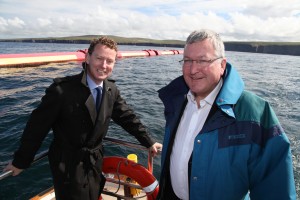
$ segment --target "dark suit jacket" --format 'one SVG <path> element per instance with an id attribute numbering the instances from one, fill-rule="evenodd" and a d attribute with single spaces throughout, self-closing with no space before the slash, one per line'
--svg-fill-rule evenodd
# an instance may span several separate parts
<path id="1" fill-rule="evenodd" d="M 95 103 L 86 80 L 86 72 L 84 71 L 78 75 L 54 79 L 54 83 L 50 87 L 46 89 L 46 94 L 42 99 L 41 104 L 33 111 L 27 124 L 21 139 L 21 144 L 14 156 L 13 165 L 19 168 L 23 169 L 28 167 L 32 161 L 43 140 L 51 129 L 53 130 L 54 138 L 49 151 L 49 158 L 51 170 L 52 171 L 57 198 L 61 198 L 80 199 L 93 199 L 99 191 L 99 186 L 103 154 L 102 151 L 102 140 L 106 135 L 111 118 L 129 133 L 135 136 L 142 145 L 149 147 L 154 143 L 149 136 L 145 127 L 140 121 L 122 98 L 113 80 L 104 80 L 101 108 L 98 117 L 96 112 Z M 69 196 L 74 193 L 74 198 Z"/>

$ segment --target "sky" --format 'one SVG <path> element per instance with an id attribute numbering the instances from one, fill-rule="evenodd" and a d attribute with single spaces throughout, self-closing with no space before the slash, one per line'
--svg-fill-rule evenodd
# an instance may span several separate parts
<path id="1" fill-rule="evenodd" d="M 31 38 L 59 37 L 89 35 L 112 35 L 124 37 L 137 37 L 163 40 L 167 39 L 174 40 L 185 40 L 192 31 L 202 29 L 210 29 L 219 33 L 224 41 L 258 41 L 281 42 L 300 42 L 300 0 L 80 0 L 52 0 L 48 1 L 40 0 L 0 0 L 0 39 Z"/>

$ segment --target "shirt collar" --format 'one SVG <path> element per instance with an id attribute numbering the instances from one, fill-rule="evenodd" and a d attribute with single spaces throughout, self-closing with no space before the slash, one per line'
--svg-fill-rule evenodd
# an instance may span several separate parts
<path id="1" fill-rule="evenodd" d="M 206 98 L 200 101 L 200 106 L 205 105 L 205 103 L 207 103 L 211 105 L 213 105 L 214 102 L 216 97 L 218 94 L 223 84 L 223 79 L 221 78 L 219 82 L 212 92 L 210 93 L 209 94 Z M 190 89 L 187 95 L 188 99 L 188 101 L 192 102 L 196 104 L 195 97 L 191 91 Z"/>
<path id="2" fill-rule="evenodd" d="M 100 86 L 103 88 L 103 81 L 98 85 L 91 79 L 88 73 L 87 74 L 87 82 L 90 89 L 91 90 L 92 90 Z"/>

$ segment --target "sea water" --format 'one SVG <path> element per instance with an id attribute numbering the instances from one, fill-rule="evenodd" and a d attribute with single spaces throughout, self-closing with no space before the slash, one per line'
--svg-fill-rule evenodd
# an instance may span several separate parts
<path id="1" fill-rule="evenodd" d="M 239 72 L 245 82 L 246 89 L 252 91 L 270 102 L 291 142 L 294 166 L 294 173 L 298 196 L 300 192 L 300 136 L 299 132 L 300 118 L 300 57 L 294 56 L 233 52 L 226 52 L 227 59 Z M 18 146 L 20 137 L 31 112 L 39 103 L 46 89 L 52 82 L 52 78 L 78 74 L 82 69 L 80 62 L 68 62 L 64 63 L 53 63 L 37 67 L 19 68 L 0 68 L 0 171 L 12 157 L 14 152 Z M 157 95 L 157 90 L 164 86 L 181 74 L 181 67 L 178 62 L 183 55 L 167 55 L 165 56 L 141 57 L 127 58 L 118 60 L 115 66 L 112 78 L 115 79 L 122 95 L 148 128 L 153 138 L 162 143 L 165 123 L 163 113 L 163 106 Z M 0 180 L 0 199 L 27 199 L 34 196 L 52 185 L 52 181 L 47 158 L 34 164 L 17 177 L 10 177 Z M 56 44 L 26 43 L 0 43 L 0 54 L 9 53 L 61 52 L 71 52 L 88 48 L 88 44 Z M 112 155 L 125 156 L 131 153 L 136 153 L 140 162 L 145 165 L 147 158 L 147 154 L 138 150 L 130 149 L 105 142 L 105 155 Z M 107 136 L 133 142 L 137 142 L 134 138 L 119 127 L 112 123 Z M 169 49 L 173 48 L 130 46 L 119 46 L 120 50 Z M 160 165 L 160 155 L 154 159 L 154 175 L 159 179 Z M 52 138 L 51 132 L 42 145 L 40 151 L 46 150 Z"/>

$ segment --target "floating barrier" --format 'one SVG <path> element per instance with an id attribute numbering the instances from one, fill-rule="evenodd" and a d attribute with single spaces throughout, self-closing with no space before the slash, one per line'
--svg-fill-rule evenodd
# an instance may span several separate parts
<path id="1" fill-rule="evenodd" d="M 54 62 L 80 61 L 83 61 L 85 58 L 85 54 L 87 53 L 87 49 L 83 50 L 79 50 L 75 52 L 60 52 L 42 53 L 20 54 L 0 54 L 0 68 L 21 67 L 28 67 L 37 66 Z M 184 52 L 181 50 L 155 50 L 147 49 L 149 50 L 133 51 L 118 51 L 117 58 L 140 57 L 153 56 L 168 55 L 172 55 L 181 54 Z"/>

